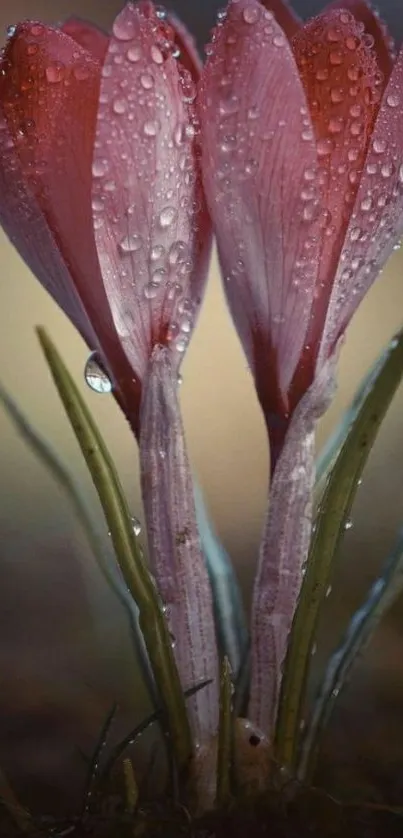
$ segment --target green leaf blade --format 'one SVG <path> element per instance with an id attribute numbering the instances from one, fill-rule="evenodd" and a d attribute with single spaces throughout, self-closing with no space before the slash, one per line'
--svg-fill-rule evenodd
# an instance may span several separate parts
<path id="1" fill-rule="evenodd" d="M 320 504 L 305 575 L 289 641 L 276 733 L 276 759 L 291 771 L 295 770 L 298 750 L 301 713 L 314 638 L 320 611 L 329 585 L 333 563 L 349 516 L 362 472 L 384 417 L 403 375 L 403 331 L 393 340 L 378 367 L 359 410 L 350 427 L 327 482 Z"/>

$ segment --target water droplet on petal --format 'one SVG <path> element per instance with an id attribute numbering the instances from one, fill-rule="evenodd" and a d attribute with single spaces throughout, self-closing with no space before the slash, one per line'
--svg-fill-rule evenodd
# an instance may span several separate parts
<path id="1" fill-rule="evenodd" d="M 155 137 L 157 134 L 161 126 L 157 119 L 144 122 L 143 131 L 146 136 L 151 137 Z"/>
<path id="2" fill-rule="evenodd" d="M 112 391 L 112 383 L 105 371 L 99 357 L 98 353 L 95 351 L 90 354 L 85 365 L 84 374 L 85 380 L 88 386 L 95 392 L 100 394 L 109 393 Z"/>
<path id="3" fill-rule="evenodd" d="M 396 93 L 391 93 L 386 97 L 386 101 L 389 107 L 395 108 L 399 106 L 400 102 L 400 96 Z"/>
<path id="4" fill-rule="evenodd" d="M 118 16 L 113 25 L 113 34 L 118 40 L 122 41 L 126 41 L 130 40 L 134 37 L 135 33 L 135 25 L 134 20 L 123 14 Z"/>
<path id="5" fill-rule="evenodd" d="M 260 9 L 253 6 L 251 6 L 244 9 L 243 13 L 243 17 L 244 21 L 248 24 L 253 24 L 257 22 L 260 16 Z"/>
<path id="6" fill-rule="evenodd" d="M 127 56 L 128 60 L 132 63 L 135 63 L 139 61 L 142 55 L 142 51 L 140 46 L 136 44 L 129 48 L 127 52 Z"/>
<path id="7" fill-rule="evenodd" d="M 159 48 L 155 43 L 151 47 L 151 58 L 154 63 L 160 65 L 163 63 L 164 59 L 163 54 Z"/>
<path id="8" fill-rule="evenodd" d="M 127 236 L 126 236 L 120 241 L 119 246 L 120 250 L 124 253 L 130 253 L 138 251 L 142 246 L 142 238 L 137 234 L 132 234 Z"/>
<path id="9" fill-rule="evenodd" d="M 154 83 L 154 79 L 152 75 L 148 73 L 143 73 L 140 78 L 140 82 L 142 86 L 145 90 L 149 90 L 153 87 Z"/>
<path id="10" fill-rule="evenodd" d="M 93 163 L 92 169 L 92 173 L 95 178 L 99 178 L 103 176 L 107 171 L 107 161 L 102 159 L 95 159 Z"/>
<path id="11" fill-rule="evenodd" d="M 177 216 L 177 212 L 174 207 L 165 207 L 161 212 L 159 216 L 159 221 L 160 225 L 163 229 L 168 227 L 172 225 L 172 223 L 176 220 Z"/>
<path id="12" fill-rule="evenodd" d="M 387 147 L 387 143 L 384 139 L 378 138 L 376 138 L 373 142 L 373 149 L 375 153 L 380 154 L 384 153 L 385 152 Z"/>
<path id="13" fill-rule="evenodd" d="M 127 104 L 126 100 L 122 98 L 117 98 L 113 103 L 113 110 L 115 114 L 120 115 L 124 114 L 127 108 Z"/>
<path id="14" fill-rule="evenodd" d="M 54 64 L 47 66 L 45 71 L 46 77 L 48 82 L 52 84 L 59 83 L 63 80 L 65 72 L 65 68 L 59 64 Z"/>

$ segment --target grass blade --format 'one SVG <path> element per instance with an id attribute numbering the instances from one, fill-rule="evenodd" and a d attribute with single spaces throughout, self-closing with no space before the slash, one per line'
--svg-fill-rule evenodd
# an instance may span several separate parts
<path id="1" fill-rule="evenodd" d="M 348 434 L 350 428 L 354 422 L 384 362 L 389 351 L 389 347 L 382 352 L 373 365 L 356 392 L 350 405 L 344 414 L 341 421 L 327 442 L 324 446 L 317 459 L 316 466 L 316 483 L 317 487 L 322 485 L 336 458 Z"/>
<path id="2" fill-rule="evenodd" d="M 109 756 L 107 761 L 102 771 L 101 781 L 104 785 L 109 778 L 115 766 L 129 747 L 135 743 L 138 737 L 146 731 L 149 727 L 160 719 L 163 713 L 163 708 L 157 708 L 154 712 L 141 722 L 124 737 L 114 748 Z M 192 697 L 197 692 L 207 686 L 211 682 L 204 682 L 186 690 L 184 694 L 185 699 Z"/>
<path id="3" fill-rule="evenodd" d="M 373 584 L 364 603 L 353 616 L 340 646 L 330 659 L 303 739 L 298 767 L 298 778 L 304 782 L 312 776 L 319 738 L 328 722 L 340 692 L 345 685 L 354 665 L 371 640 L 380 621 L 403 592 L 403 531 L 395 548 L 385 565 L 383 572 Z"/>
<path id="4" fill-rule="evenodd" d="M 118 563 L 128 588 L 139 609 L 139 624 L 141 628 L 164 715 L 165 726 L 168 730 L 178 767 L 180 772 L 185 768 L 192 754 L 192 742 L 186 707 L 168 631 L 159 596 L 142 556 L 134 534 L 130 512 L 118 477 L 109 453 L 90 413 L 62 359 L 44 329 L 38 328 L 38 337 L 63 404 L 89 469 L 103 509 Z"/>
<path id="5" fill-rule="evenodd" d="M 87 814 L 90 808 L 96 783 L 100 769 L 100 762 L 102 753 L 106 746 L 109 734 L 117 713 L 117 704 L 114 704 L 108 713 L 102 727 L 92 756 L 89 764 L 86 784 L 83 798 L 82 813 L 82 817 Z"/>
<path id="6" fill-rule="evenodd" d="M 301 709 L 305 693 L 306 681 L 319 613 L 328 587 L 334 558 L 337 552 L 352 505 L 362 472 L 386 412 L 403 375 L 403 331 L 391 342 L 368 392 L 342 446 L 328 480 L 320 504 L 305 575 L 289 641 L 282 691 L 276 730 L 276 758 L 280 764 L 293 771 L 296 765 Z"/>
<path id="7" fill-rule="evenodd" d="M 149 660 L 145 650 L 143 637 L 139 628 L 137 607 L 123 585 L 120 585 L 110 566 L 110 560 L 95 526 L 85 498 L 78 485 L 66 466 L 57 453 L 44 437 L 33 426 L 4 387 L 0 384 L 0 402 L 9 418 L 24 441 L 49 472 L 68 497 L 77 518 L 84 531 L 99 569 L 108 585 L 115 595 L 126 612 L 135 653 L 140 663 L 143 676 L 150 694 L 155 702 L 155 686 L 150 670 Z"/>
<path id="8" fill-rule="evenodd" d="M 227 806 L 231 796 L 231 779 L 233 755 L 233 733 L 234 735 L 232 700 L 233 689 L 230 663 L 226 657 L 222 661 L 220 684 L 220 704 L 218 738 L 217 759 L 217 776 L 216 805 L 218 809 Z"/>

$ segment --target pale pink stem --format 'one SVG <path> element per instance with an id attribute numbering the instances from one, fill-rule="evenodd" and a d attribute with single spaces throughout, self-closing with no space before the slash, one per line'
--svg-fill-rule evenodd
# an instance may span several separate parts
<path id="1" fill-rule="evenodd" d="M 150 563 L 164 606 L 182 684 L 184 690 L 210 678 L 214 682 L 196 694 L 188 703 L 192 726 L 196 741 L 202 742 L 216 733 L 218 721 L 218 664 L 212 595 L 197 528 L 193 488 L 179 405 L 177 375 L 172 363 L 170 350 L 158 345 L 153 352 L 144 384 L 140 423 L 140 457 L 142 488 L 148 536 Z"/>

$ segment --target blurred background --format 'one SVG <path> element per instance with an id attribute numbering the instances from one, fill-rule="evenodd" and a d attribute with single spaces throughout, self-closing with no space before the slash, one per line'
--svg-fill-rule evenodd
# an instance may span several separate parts
<path id="1" fill-rule="evenodd" d="M 125 617 L 99 573 L 84 536 L 63 493 L 17 435 L 6 415 L 0 408 L 0 761 L 31 803 L 41 788 L 51 792 L 54 807 L 64 800 L 61 782 L 63 771 L 77 778 L 83 766 L 74 774 L 77 745 L 89 751 L 112 700 L 120 701 L 123 720 L 138 718 L 148 706 L 134 662 Z M 218 533 L 233 559 L 248 604 L 267 495 L 267 448 L 265 432 L 249 372 L 225 307 L 215 259 L 203 310 L 183 368 L 182 402 L 189 449 Z M 32 421 L 67 463 L 84 491 L 106 546 L 108 541 L 95 494 L 36 341 L 33 326 L 44 323 L 76 378 L 110 446 L 134 513 L 142 521 L 136 446 L 111 396 L 97 395 L 87 389 L 82 375 L 88 352 L 71 326 L 29 272 L 0 231 L 0 379 Z M 356 608 L 394 542 L 403 518 L 403 396 L 396 397 L 363 478 L 353 515 L 353 526 L 346 535 L 323 625 L 316 669 L 337 640 L 346 617 Z M 382 627 L 341 701 L 329 747 L 337 746 L 352 763 L 356 756 L 369 772 L 377 770 L 368 755 L 377 736 L 390 762 L 403 763 L 402 731 L 399 717 L 403 705 L 402 602 Z M 341 359 L 337 398 L 319 428 L 318 446 L 325 442 L 353 395 L 364 373 L 403 320 L 403 256 L 397 252 L 361 307 L 349 331 Z M 118 0 L 0 0 L 0 31 L 26 16 L 52 22 L 74 13 L 108 27 L 123 3 Z M 177 0 L 171 4 L 192 29 L 201 46 L 206 40 L 219 6 L 212 0 Z M 398 39 L 403 37 L 403 16 L 395 0 L 384 0 L 380 10 Z M 321 2 L 295 0 L 295 8 L 305 17 L 321 9 Z"/>

